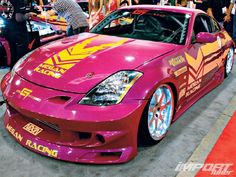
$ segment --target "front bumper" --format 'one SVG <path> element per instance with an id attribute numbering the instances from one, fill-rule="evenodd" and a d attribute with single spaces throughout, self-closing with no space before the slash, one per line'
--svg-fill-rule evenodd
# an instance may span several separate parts
<path id="1" fill-rule="evenodd" d="M 81 94 L 70 93 L 54 90 L 36 85 L 29 82 L 16 75 L 10 84 L 4 83 L 9 81 L 7 77 L 3 78 L 2 85 L 3 94 L 7 104 L 7 110 L 4 117 L 4 124 L 9 133 L 23 146 L 31 150 L 40 154 L 62 160 L 85 163 L 105 164 L 114 163 L 123 163 L 128 161 L 135 157 L 137 153 L 137 136 L 139 123 L 142 113 L 147 102 L 146 100 L 127 100 L 120 104 L 112 106 L 101 107 L 95 106 L 77 105 L 78 101 L 85 95 Z"/>

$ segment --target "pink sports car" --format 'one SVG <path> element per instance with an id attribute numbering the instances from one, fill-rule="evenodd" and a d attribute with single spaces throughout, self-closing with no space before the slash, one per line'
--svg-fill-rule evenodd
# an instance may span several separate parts
<path id="1" fill-rule="evenodd" d="M 132 6 L 122 8 L 112 13 L 92 29 L 91 33 L 84 33 L 47 44 L 24 56 L 2 80 L 1 87 L 7 106 L 7 110 L 4 117 L 4 125 L 11 136 L 24 147 L 40 154 L 62 160 L 85 163 L 107 164 L 127 162 L 136 156 L 138 151 L 138 144 L 145 144 L 152 145 L 158 143 L 167 133 L 169 126 L 183 113 L 200 98 L 220 84 L 230 74 L 233 65 L 234 45 L 232 40 L 226 31 L 212 18 L 201 11 L 192 9 L 173 7 L 147 6 Z"/>

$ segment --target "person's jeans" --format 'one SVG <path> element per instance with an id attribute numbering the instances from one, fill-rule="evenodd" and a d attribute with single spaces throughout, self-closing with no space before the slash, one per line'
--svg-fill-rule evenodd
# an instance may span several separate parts
<path id="1" fill-rule="evenodd" d="M 85 32 L 85 30 L 89 27 L 80 27 L 76 29 L 73 29 L 72 26 L 68 26 L 67 28 L 66 35 L 69 36 L 75 35 L 80 33 Z"/>
<path id="2" fill-rule="evenodd" d="M 231 15 L 231 21 L 229 22 L 224 22 L 224 27 L 225 29 L 232 38 L 233 36 L 233 29 L 234 19 L 234 15 Z"/>
<path id="3" fill-rule="evenodd" d="M 233 32 L 232 37 L 236 45 L 236 13 L 233 18 Z"/>
<path id="4" fill-rule="evenodd" d="M 18 29 L 16 26 L 16 29 L 10 29 L 7 31 L 7 35 L 5 36 L 8 42 L 9 42 L 11 54 L 11 63 L 10 67 L 12 68 L 18 60 L 22 57 L 28 52 L 29 52 L 28 46 L 29 38 L 28 33 L 26 28 L 25 28 L 26 30 L 16 30 Z"/>

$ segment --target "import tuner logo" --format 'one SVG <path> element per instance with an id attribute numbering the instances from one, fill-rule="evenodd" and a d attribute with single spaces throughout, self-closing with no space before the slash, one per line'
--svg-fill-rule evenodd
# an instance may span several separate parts
<path id="1" fill-rule="evenodd" d="M 192 172 L 200 170 L 204 172 L 210 172 L 211 175 L 230 175 L 234 172 L 231 170 L 230 170 L 233 165 L 233 163 L 204 163 L 206 164 L 200 163 L 184 163 L 180 162 L 175 169 L 175 171 L 185 171 Z"/>

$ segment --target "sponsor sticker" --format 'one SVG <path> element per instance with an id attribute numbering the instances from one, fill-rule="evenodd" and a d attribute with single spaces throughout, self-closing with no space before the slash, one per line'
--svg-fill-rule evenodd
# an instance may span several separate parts
<path id="1" fill-rule="evenodd" d="M 23 88 L 22 90 L 17 90 L 16 92 L 18 93 L 25 98 L 30 96 L 30 95 L 33 91 L 27 88 Z"/>
<path id="2" fill-rule="evenodd" d="M 30 123 L 26 124 L 23 128 L 25 130 L 29 133 L 35 136 L 36 136 L 43 131 L 43 129 L 39 127 L 32 123 Z"/>
<path id="3" fill-rule="evenodd" d="M 54 149 L 52 149 L 48 147 L 41 144 L 39 144 L 30 140 L 26 140 L 26 141 L 25 145 L 30 148 L 42 153 L 48 156 L 50 156 L 56 158 L 58 155 L 58 151 Z"/>
<path id="4" fill-rule="evenodd" d="M 178 57 L 173 58 L 168 61 L 170 65 L 174 67 L 180 64 L 185 62 L 185 61 L 184 57 L 180 56 L 176 56 Z"/>
<path id="5" fill-rule="evenodd" d="M 32 99 L 38 102 L 41 102 L 41 99 L 34 96 L 32 96 L 33 91 L 27 88 L 23 88 L 22 90 L 16 90 L 17 94 L 18 93 L 23 97 L 25 98 L 23 99 L 27 98 L 27 97 Z"/>
<path id="6" fill-rule="evenodd" d="M 13 128 L 9 123 L 8 125 L 7 123 L 6 128 L 13 137 L 15 137 L 15 138 L 17 141 L 22 142 L 23 138 L 23 137 L 20 133 L 15 130 L 15 128 Z"/>
<path id="7" fill-rule="evenodd" d="M 177 77 L 181 75 L 186 72 L 187 72 L 187 67 L 185 67 L 187 66 L 183 67 L 174 72 L 175 76 Z"/>

